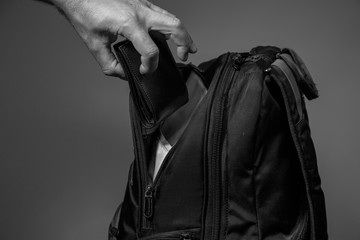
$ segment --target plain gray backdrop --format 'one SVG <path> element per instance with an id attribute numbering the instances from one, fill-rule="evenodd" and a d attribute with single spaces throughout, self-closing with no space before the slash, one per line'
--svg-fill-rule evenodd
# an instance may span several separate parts
<path id="1" fill-rule="evenodd" d="M 26 239 L 31 240 L 106 240 L 108 223 L 123 196 L 129 164 L 133 158 L 128 109 L 128 84 L 120 79 L 104 76 L 97 64 L 69 23 L 53 8 L 37 2 L 20 0 L 1 0 L 0 5 L 0 225 L 0 240 Z M 156 4 L 177 15 L 187 27 L 199 49 L 197 54 L 189 58 L 195 65 L 227 51 L 246 51 L 257 45 L 274 45 L 294 48 L 306 63 L 320 91 L 320 98 L 307 103 L 326 201 L 330 240 L 360 240 L 360 182 L 359 169 L 360 133 L 359 129 L 360 115 L 360 5 L 360 1 L 262 1 L 156 0 Z"/>

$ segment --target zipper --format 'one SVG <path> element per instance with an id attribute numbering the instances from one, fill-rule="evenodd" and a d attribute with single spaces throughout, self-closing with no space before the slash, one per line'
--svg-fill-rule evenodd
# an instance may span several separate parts
<path id="1" fill-rule="evenodd" d="M 164 170 L 170 157 L 171 157 L 174 150 L 181 139 L 181 136 L 177 143 L 175 143 L 166 155 L 156 175 L 154 180 L 152 180 L 152 178 L 148 176 L 148 174 L 146 170 L 146 164 L 145 159 L 139 164 L 143 165 L 142 167 L 143 171 L 141 174 L 143 180 L 145 180 L 145 188 L 143 196 L 143 210 L 142 214 L 143 218 L 142 223 L 143 221 L 143 229 L 151 229 L 151 219 L 153 215 L 154 211 L 154 196 L 155 188 Z"/>
<path id="2" fill-rule="evenodd" d="M 153 215 L 154 203 L 154 195 L 155 187 L 158 181 L 160 174 L 163 172 L 164 166 L 168 160 L 170 154 L 175 150 L 173 150 L 176 145 L 177 144 L 175 144 L 166 155 L 154 180 L 152 180 L 148 177 L 146 173 L 145 174 L 145 179 L 150 179 L 145 183 L 146 187 L 144 192 L 143 203 L 144 206 L 143 211 L 143 218 L 144 216 L 143 223 L 147 226 L 146 229 L 150 229 L 152 227 L 149 227 L 149 223 Z"/>
<path id="3" fill-rule="evenodd" d="M 168 232 L 166 232 L 154 234 L 150 236 L 142 238 L 139 239 L 142 240 L 200 240 L 198 232 L 197 234 L 198 229 L 190 229 L 188 230 L 180 230 Z"/>
<path id="4" fill-rule="evenodd" d="M 152 217 L 153 213 L 153 190 L 151 186 L 152 185 L 148 185 L 145 191 L 144 198 L 144 217 L 148 219 Z"/>
<path id="5" fill-rule="evenodd" d="M 165 235 L 167 234 L 162 235 L 158 235 L 150 236 L 152 237 L 146 240 L 149 240 L 181 240 L 198 240 L 199 238 L 192 237 L 190 234 L 184 233 L 183 234 L 179 234 Z"/>
<path id="6" fill-rule="evenodd" d="M 134 143 L 133 143 L 135 151 L 135 158 L 138 174 L 137 176 L 139 180 L 139 189 L 138 193 L 140 198 L 139 205 L 139 214 L 138 216 L 140 225 L 137 230 L 140 234 L 141 230 L 151 229 L 151 224 L 148 218 L 150 218 L 152 214 L 152 208 L 148 207 L 152 205 L 152 193 L 145 191 L 148 190 L 147 177 L 146 161 L 144 143 L 143 141 L 147 141 L 149 140 L 148 136 L 143 136 L 141 123 L 139 119 L 136 119 L 136 115 L 131 108 L 135 107 L 133 103 L 130 107 L 131 118 L 132 117 L 131 121 L 133 129 Z"/>
<path id="7" fill-rule="evenodd" d="M 224 73 L 220 75 L 217 90 L 221 95 L 216 98 L 212 102 L 217 104 L 214 110 L 215 121 L 214 134 L 211 140 L 207 140 L 213 142 L 211 152 L 209 166 L 210 174 L 209 183 L 212 199 L 212 208 L 210 214 L 213 217 L 210 221 L 211 225 L 210 234 L 209 238 L 214 240 L 222 239 L 220 234 L 221 228 L 220 224 L 222 217 L 222 204 L 221 202 L 222 198 L 221 187 L 222 189 L 221 172 L 221 160 L 223 137 L 223 133 L 225 110 L 228 99 L 228 92 L 232 84 L 236 71 L 238 71 L 243 63 L 240 54 L 229 54 L 227 62 L 227 67 L 224 71 Z M 228 64 L 230 60 L 232 64 Z M 224 81 L 229 78 L 231 80 Z M 205 238 L 208 238 L 206 235 Z"/>
<path id="8" fill-rule="evenodd" d="M 173 154 L 178 144 L 182 141 L 183 133 L 179 139 L 172 147 L 166 155 L 154 179 L 150 178 L 148 174 L 146 164 L 146 158 L 144 152 L 144 150 L 139 150 L 143 152 L 138 156 L 143 156 L 139 160 L 141 182 L 146 184 L 141 186 L 142 192 L 142 196 L 141 198 L 143 202 L 142 217 L 142 229 L 148 229 L 146 230 L 152 229 L 151 224 L 151 219 L 153 215 L 154 211 L 154 198 L 155 188 L 161 177 L 163 172 L 167 165 L 169 160 Z M 196 67 L 192 65 L 192 70 L 200 77 L 205 85 L 205 81 L 200 70 Z M 138 149 L 145 149 L 143 147 Z"/>
<path id="9" fill-rule="evenodd" d="M 146 187 L 144 194 L 144 207 L 143 214 L 144 218 L 150 221 L 153 215 L 154 203 L 154 198 L 155 186 L 156 188 L 158 182 L 162 175 L 162 173 L 168 164 L 169 160 L 172 156 L 177 146 L 181 141 L 183 134 L 179 139 L 172 147 L 166 155 L 154 179 L 148 177 L 147 175 L 147 171 L 144 171 L 144 179 L 147 179 L 146 184 L 145 183 Z M 144 166 L 147 163 L 143 162 Z"/>

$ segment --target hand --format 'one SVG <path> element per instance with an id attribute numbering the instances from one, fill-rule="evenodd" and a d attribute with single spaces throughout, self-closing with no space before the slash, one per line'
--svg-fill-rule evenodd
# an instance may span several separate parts
<path id="1" fill-rule="evenodd" d="M 197 50 L 190 36 L 178 18 L 170 13 L 151 3 L 146 0 L 52 0 L 52 3 L 58 7 L 65 15 L 73 25 L 76 30 L 100 65 L 103 72 L 107 75 L 123 77 L 125 76 L 123 69 L 111 51 L 111 44 L 116 41 L 119 35 L 123 36 L 131 41 L 136 49 L 141 54 L 141 61 L 140 72 L 143 74 L 154 71 L 157 67 L 159 50 L 150 37 L 148 33 L 151 30 L 155 30 L 164 34 L 168 38 L 172 39 L 177 46 L 177 55 L 182 61 L 186 61 L 189 53 L 195 53 Z"/>

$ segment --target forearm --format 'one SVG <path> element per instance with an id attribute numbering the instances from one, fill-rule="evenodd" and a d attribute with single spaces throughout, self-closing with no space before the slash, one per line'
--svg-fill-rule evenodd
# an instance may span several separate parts
<path id="1" fill-rule="evenodd" d="M 33 0 L 35 1 L 42 2 L 47 4 L 52 5 L 57 8 L 60 12 L 64 14 L 64 13 L 68 12 L 68 9 L 73 9 L 77 2 L 84 1 L 82 0 Z"/>

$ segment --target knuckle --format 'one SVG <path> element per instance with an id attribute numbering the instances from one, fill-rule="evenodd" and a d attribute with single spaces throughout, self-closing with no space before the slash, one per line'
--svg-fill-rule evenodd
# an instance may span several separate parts
<path id="1" fill-rule="evenodd" d="M 102 71 L 105 75 L 109 76 L 113 76 L 117 74 L 114 64 L 112 64 L 114 63 L 102 66 Z"/>
<path id="2" fill-rule="evenodd" d="M 181 20 L 175 17 L 176 18 L 172 18 L 172 23 L 173 27 L 177 28 L 181 28 L 182 26 Z"/>
<path id="3" fill-rule="evenodd" d="M 145 53 L 145 57 L 152 58 L 156 57 L 159 53 L 159 49 L 155 46 L 154 46 L 147 48 L 147 49 Z"/>
<path id="4" fill-rule="evenodd" d="M 112 69 L 102 69 L 103 73 L 108 76 L 111 76 L 115 75 L 115 71 Z"/>
<path id="5" fill-rule="evenodd" d="M 121 26 L 119 26 L 118 34 L 125 34 L 129 35 L 133 34 L 133 30 L 134 28 L 137 24 L 137 20 L 136 16 L 132 15 L 128 15 L 128 16 L 123 18 Z"/>
<path id="6" fill-rule="evenodd" d="M 101 50 L 103 46 L 103 42 L 104 42 L 102 38 L 97 36 L 93 36 L 87 35 L 86 38 L 83 39 L 85 42 L 89 50 L 96 56 Z"/>

